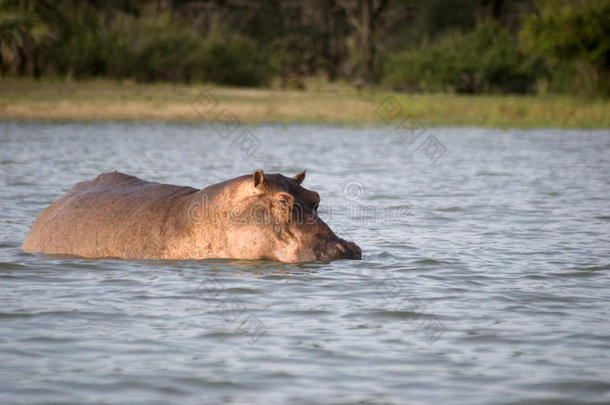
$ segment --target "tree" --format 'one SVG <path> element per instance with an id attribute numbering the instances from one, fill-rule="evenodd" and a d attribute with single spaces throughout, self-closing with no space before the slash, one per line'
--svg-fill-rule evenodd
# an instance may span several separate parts
<path id="1" fill-rule="evenodd" d="M 46 25 L 41 22 L 35 15 L 26 11 L 18 12 L 3 11 L 0 15 L 0 69 L 2 74 L 11 73 L 16 75 L 33 74 L 38 74 L 35 57 L 36 46 L 47 34 L 48 30 Z"/>
<path id="2" fill-rule="evenodd" d="M 584 89 L 588 94 L 598 93 L 608 96 L 610 92 L 610 0 L 538 0 L 534 3 L 536 11 L 525 20 L 521 35 L 523 42 L 529 49 L 545 56 L 556 72 L 566 69 L 565 65 L 569 66 L 573 71 L 572 77 L 564 78 L 563 86 Z"/>
<path id="3" fill-rule="evenodd" d="M 376 78 L 375 73 L 375 64 L 377 47 L 375 35 L 378 27 L 378 23 L 388 4 L 388 0 L 361 0 L 353 1 L 349 0 L 341 3 L 347 13 L 349 21 L 355 29 L 361 51 L 362 67 L 361 79 L 367 84 L 373 84 Z"/>

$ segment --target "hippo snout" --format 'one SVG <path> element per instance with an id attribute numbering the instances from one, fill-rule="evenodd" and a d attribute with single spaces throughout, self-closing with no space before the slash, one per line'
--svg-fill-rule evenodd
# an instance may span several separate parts
<path id="1" fill-rule="evenodd" d="M 341 253 L 341 257 L 345 259 L 349 259 L 360 260 L 361 258 L 361 249 L 355 243 L 347 241 L 342 240 L 336 243 L 336 247 Z"/>

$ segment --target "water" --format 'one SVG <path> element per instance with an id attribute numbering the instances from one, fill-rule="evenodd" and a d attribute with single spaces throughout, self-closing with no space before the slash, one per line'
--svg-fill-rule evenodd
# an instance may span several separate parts
<path id="1" fill-rule="evenodd" d="M 0 123 L 0 403 L 326 403 L 610 403 L 610 233 L 610 138 L 607 131 L 498 131 L 478 129 L 428 129 L 412 146 L 388 129 L 355 129 L 326 126 L 261 126 L 250 129 L 262 145 L 255 151 L 216 134 L 206 125 L 132 124 Z M 75 183 L 115 169 L 150 180 L 201 187 L 259 169 L 291 175 L 307 168 L 305 186 L 322 194 L 320 213 L 337 233 L 361 245 L 364 260 L 299 265 L 228 260 L 170 262 L 101 260 L 95 261 L 24 254 L 18 249 L 36 215 Z M 434 164 L 421 142 L 434 134 L 447 150 Z"/>

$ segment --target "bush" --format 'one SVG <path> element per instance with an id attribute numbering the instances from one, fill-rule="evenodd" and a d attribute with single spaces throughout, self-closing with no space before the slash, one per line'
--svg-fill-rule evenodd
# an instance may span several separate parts
<path id="1" fill-rule="evenodd" d="M 272 73 L 269 56 L 257 48 L 253 42 L 245 38 L 237 36 L 225 42 L 212 39 L 205 41 L 199 48 L 195 58 L 196 65 L 201 72 L 205 80 L 216 83 L 240 86 L 257 86 L 269 83 Z"/>
<path id="2" fill-rule="evenodd" d="M 169 18 L 164 18 L 159 21 L 153 20 L 138 28 L 142 31 L 132 40 L 132 44 L 126 44 L 129 53 L 129 57 L 133 62 L 131 69 L 131 75 L 137 81 L 142 81 L 146 82 L 167 80 L 178 81 L 191 81 L 196 74 L 194 64 L 192 60 L 200 41 L 189 32 L 170 22 Z"/>
<path id="3" fill-rule="evenodd" d="M 466 93 L 498 92 L 503 93 L 524 93 L 534 90 L 537 77 L 544 71 L 544 66 L 540 58 L 530 57 L 521 51 L 517 42 L 506 30 L 496 23 L 490 22 L 479 25 L 474 31 L 465 34 L 456 32 L 447 35 L 430 44 L 426 43 L 416 49 L 389 55 L 384 65 L 382 84 L 398 90 L 450 91 Z"/>
<path id="4" fill-rule="evenodd" d="M 565 91 L 606 96 L 610 96 L 610 0 L 537 0 L 534 4 L 538 11 L 525 19 L 520 35 L 523 42 L 528 51 L 538 53 L 544 57 L 551 69 L 549 80 L 551 90 Z"/>
<path id="5" fill-rule="evenodd" d="M 204 37 L 195 35 L 191 30 L 171 21 L 168 16 L 152 19 L 144 19 L 137 24 L 130 24 L 124 21 L 116 25 L 111 36 L 115 41 L 111 47 L 110 55 L 119 56 L 109 58 L 109 70 L 122 77 L 130 76 L 139 81 L 155 81 L 164 80 L 188 82 L 193 81 L 205 81 L 220 84 L 242 86 L 257 86 L 265 84 L 269 81 L 272 73 L 268 55 L 259 51 L 252 41 L 235 35 L 212 33 Z"/>

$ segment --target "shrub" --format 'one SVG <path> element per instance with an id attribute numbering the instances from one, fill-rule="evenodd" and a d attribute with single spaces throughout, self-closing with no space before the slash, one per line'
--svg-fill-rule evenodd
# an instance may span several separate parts
<path id="1" fill-rule="evenodd" d="M 470 93 L 495 92 L 508 93 L 523 93 L 533 90 L 538 76 L 545 70 L 541 60 L 527 55 L 520 50 L 518 43 L 506 30 L 496 23 L 489 22 L 480 25 L 473 31 L 465 34 L 456 32 L 446 35 L 433 43 L 424 43 L 419 48 L 389 55 L 384 65 L 382 83 L 395 89 L 404 90 L 447 91 Z"/>
<path id="2" fill-rule="evenodd" d="M 220 84 L 242 86 L 256 86 L 266 84 L 269 80 L 272 72 L 268 55 L 259 51 L 253 42 L 240 36 L 213 32 L 206 36 L 199 36 L 164 15 L 153 19 L 143 19 L 137 24 L 131 24 L 127 21 L 117 22 L 110 36 L 114 41 L 110 47 L 109 70 L 120 76 L 128 75 L 139 81 L 154 81 L 165 80 L 189 82 L 194 81 L 205 81 Z"/>
<path id="3" fill-rule="evenodd" d="M 528 51 L 536 52 L 545 57 L 551 69 L 549 78 L 551 90 L 567 91 L 606 96 L 610 95 L 610 0 L 537 0 L 534 4 L 538 11 L 526 18 L 520 34 L 522 40 Z"/>
<path id="4" fill-rule="evenodd" d="M 253 42 L 243 37 L 236 36 L 226 41 L 212 39 L 205 41 L 200 45 L 195 56 L 195 64 L 201 72 L 204 80 L 216 83 L 240 86 L 256 86 L 268 84 L 272 74 L 269 55 L 257 48 Z"/>

